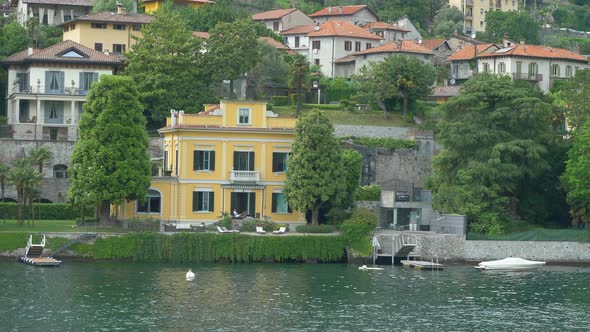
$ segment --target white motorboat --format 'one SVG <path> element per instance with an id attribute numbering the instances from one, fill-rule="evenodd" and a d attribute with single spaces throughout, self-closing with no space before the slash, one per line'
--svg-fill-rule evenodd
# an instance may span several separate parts
<path id="1" fill-rule="evenodd" d="M 479 265 L 474 267 L 483 270 L 522 270 L 539 268 L 545 265 L 546 262 L 526 260 L 527 259 L 509 257 L 504 259 L 491 261 L 486 261 L 479 263 Z"/>

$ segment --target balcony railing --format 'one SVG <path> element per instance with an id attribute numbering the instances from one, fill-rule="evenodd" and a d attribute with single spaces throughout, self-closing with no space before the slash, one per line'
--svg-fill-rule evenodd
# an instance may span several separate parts
<path id="1" fill-rule="evenodd" d="M 230 176 L 230 181 L 237 182 L 257 182 L 260 180 L 260 176 L 259 171 L 250 171 L 232 170 Z"/>
<path id="2" fill-rule="evenodd" d="M 513 73 L 512 76 L 513 80 L 519 80 L 538 81 L 542 81 L 543 79 L 542 74 L 537 74 L 517 73 Z"/>
<path id="3" fill-rule="evenodd" d="M 41 94 L 64 95 L 75 95 L 84 96 L 88 94 L 88 91 L 84 90 L 81 90 L 77 87 L 66 87 L 62 90 L 52 90 L 46 91 L 44 87 L 38 86 L 37 87 L 29 86 L 20 87 L 19 85 L 15 85 L 12 89 L 12 93 L 35 94 Z"/>

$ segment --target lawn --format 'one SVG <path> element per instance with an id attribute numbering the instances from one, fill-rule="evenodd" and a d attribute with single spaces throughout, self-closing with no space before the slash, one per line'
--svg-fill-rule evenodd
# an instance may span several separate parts
<path id="1" fill-rule="evenodd" d="M 402 118 L 401 113 L 397 112 L 392 113 L 388 113 L 388 119 L 385 120 L 381 111 L 359 111 L 355 112 L 340 110 L 323 110 L 333 124 L 348 125 L 384 126 L 391 127 L 409 127 L 414 124 L 405 122 Z M 274 106 L 272 111 L 276 113 L 280 116 L 293 116 L 296 111 L 289 106 Z M 303 113 L 312 109 L 309 108 L 304 108 Z"/>
<path id="2" fill-rule="evenodd" d="M 35 224 L 27 224 L 26 220 L 23 225 L 18 225 L 16 220 L 6 220 L 5 222 L 0 220 L 0 233 L 5 232 L 32 233 L 64 232 L 98 232 L 99 228 L 96 226 L 77 226 L 73 220 L 38 220 L 33 223 Z"/>

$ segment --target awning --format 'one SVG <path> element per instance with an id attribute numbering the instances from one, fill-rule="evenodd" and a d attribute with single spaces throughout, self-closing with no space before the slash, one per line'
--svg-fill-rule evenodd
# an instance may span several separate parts
<path id="1" fill-rule="evenodd" d="M 250 184 L 224 184 L 223 183 L 222 188 L 229 189 L 250 190 L 262 190 L 266 187 L 264 185 Z"/>

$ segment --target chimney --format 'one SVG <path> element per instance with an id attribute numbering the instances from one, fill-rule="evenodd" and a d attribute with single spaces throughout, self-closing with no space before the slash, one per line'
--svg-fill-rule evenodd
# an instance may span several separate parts
<path id="1" fill-rule="evenodd" d="M 520 40 L 520 44 L 523 45 L 525 44 L 525 40 Z"/>
<path id="2" fill-rule="evenodd" d="M 117 8 L 117 14 L 125 14 L 125 9 L 121 3 L 117 2 L 116 4 Z"/>
<path id="3" fill-rule="evenodd" d="M 339 13 L 342 14 L 343 12 L 343 6 L 339 6 L 338 9 L 339 7 Z"/>
<path id="4" fill-rule="evenodd" d="M 27 55 L 29 55 L 29 56 L 33 54 L 33 48 L 31 47 L 30 46 L 27 50 Z"/>
<path id="5" fill-rule="evenodd" d="M 332 7 L 328 7 L 328 13 L 332 13 Z"/>

